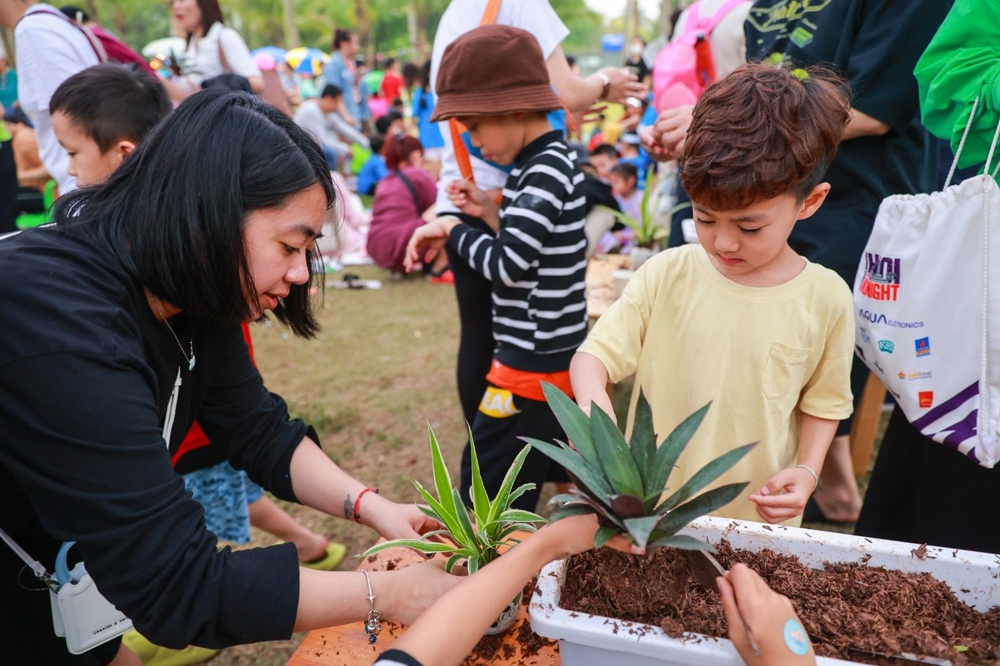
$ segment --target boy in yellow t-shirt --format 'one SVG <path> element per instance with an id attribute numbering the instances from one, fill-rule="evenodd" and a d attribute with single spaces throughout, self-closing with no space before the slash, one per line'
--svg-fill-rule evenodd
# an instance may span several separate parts
<path id="1" fill-rule="evenodd" d="M 818 211 L 831 187 L 822 181 L 850 114 L 844 82 L 824 70 L 789 70 L 749 63 L 708 88 L 695 108 L 681 169 L 681 181 L 692 201 L 699 244 L 668 250 L 647 261 L 631 279 L 622 296 L 597 323 L 571 363 L 571 382 L 578 403 L 588 411 L 592 402 L 612 413 L 606 385 L 636 373 L 628 426 L 631 430 L 639 387 L 651 403 L 656 431 L 663 437 L 694 411 L 711 401 L 712 406 L 667 483 L 677 489 L 708 462 L 736 446 L 757 440 L 761 444 L 714 484 L 751 481 L 745 493 L 714 515 L 739 519 L 798 524 L 840 420 L 853 411 L 849 379 L 854 340 L 851 291 L 837 274 L 799 256 L 786 242 L 794 225 Z"/>

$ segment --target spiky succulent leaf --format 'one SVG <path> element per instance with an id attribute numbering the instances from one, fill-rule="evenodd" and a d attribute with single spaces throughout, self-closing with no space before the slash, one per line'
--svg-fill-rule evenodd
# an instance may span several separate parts
<path id="1" fill-rule="evenodd" d="M 465 556 L 460 554 L 455 554 L 450 557 L 447 561 L 445 567 L 446 572 L 450 574 L 453 570 L 456 564 L 465 559 Z"/>
<path id="2" fill-rule="evenodd" d="M 697 471 L 683 486 L 664 501 L 656 510 L 657 512 L 670 510 L 689 499 L 730 469 L 759 443 L 757 442 L 738 447 L 727 452 L 713 460 Z"/>
<path id="3" fill-rule="evenodd" d="M 468 427 L 469 440 L 469 444 L 471 455 L 471 482 L 470 495 L 473 505 L 473 511 L 476 517 L 477 524 L 484 524 L 490 520 L 490 501 L 482 478 L 478 459 L 472 433 L 471 426 Z"/>
<path id="4" fill-rule="evenodd" d="M 668 479 L 680 455 L 703 420 L 712 403 L 708 403 L 681 422 L 659 447 L 656 452 L 651 470 L 644 489 L 646 495 L 662 492 L 665 488 Z"/>
<path id="5" fill-rule="evenodd" d="M 578 452 L 531 438 L 522 437 L 521 439 L 537 449 L 554 461 L 561 465 L 577 479 L 577 484 L 599 497 L 607 497 L 616 493 L 604 476 L 603 470 L 599 467 L 594 467 Z"/>
<path id="6" fill-rule="evenodd" d="M 522 485 L 510 492 L 506 502 L 508 506 L 512 505 L 519 497 L 527 492 L 536 488 L 536 484 L 532 483 L 528 483 Z"/>
<path id="7" fill-rule="evenodd" d="M 600 463 L 616 494 L 641 496 L 643 494 L 642 481 L 626 441 L 616 423 L 597 405 L 593 403 L 591 411 L 591 428 Z"/>
<path id="8" fill-rule="evenodd" d="M 461 527 L 461 532 L 452 536 L 463 545 L 467 545 L 471 548 L 480 549 L 479 537 L 476 529 L 469 518 L 469 514 L 464 505 L 461 499 L 458 489 L 451 489 L 453 500 L 459 508 L 456 513 L 458 523 Z"/>
<path id="9" fill-rule="evenodd" d="M 657 448 L 651 408 L 641 389 L 636 406 L 629 445 L 632 457 L 639 472 L 643 485 L 643 489 L 646 489 L 646 484 L 654 461 Z"/>
<path id="10" fill-rule="evenodd" d="M 463 527 L 458 518 L 458 512 L 449 510 L 423 487 L 418 481 L 413 480 L 413 484 L 427 504 L 430 510 L 422 509 L 425 514 L 435 519 L 446 527 L 451 534 L 453 538 L 459 541 L 472 539 L 471 533 L 464 532 Z M 465 511 L 465 506 L 460 504 L 463 514 Z"/>
<path id="11" fill-rule="evenodd" d="M 361 556 L 364 557 L 395 547 L 401 547 L 410 548 L 425 553 L 436 553 L 453 552 L 457 549 L 450 544 L 414 539 L 398 539 L 379 543 L 365 551 Z"/>
<path id="12" fill-rule="evenodd" d="M 456 506 L 451 492 L 453 487 L 450 476 L 433 429 L 428 424 L 428 430 L 431 449 L 433 479 L 439 502 L 446 512 L 453 515 L 457 514 L 458 507 L 464 507 L 460 501 Z"/>
<path id="13" fill-rule="evenodd" d="M 561 390 L 548 382 L 541 382 L 543 392 L 546 400 L 570 441 L 577 451 L 594 466 L 599 464 L 591 432 L 589 420 L 585 412 L 570 398 Z"/>
<path id="14" fill-rule="evenodd" d="M 580 492 L 569 492 L 553 496 L 547 503 L 548 506 L 557 505 L 561 505 L 568 502 L 578 501 L 582 500 Z"/>
<path id="15" fill-rule="evenodd" d="M 568 503 L 555 510 L 549 519 L 551 523 L 567 517 L 583 515 L 590 515 L 595 513 L 592 507 L 585 503 L 574 502 Z"/>
<path id="16" fill-rule="evenodd" d="M 541 516 L 529 511 L 514 509 L 509 509 L 500 515 L 497 522 L 518 522 L 523 523 L 546 522 L 546 519 Z"/>
<path id="17" fill-rule="evenodd" d="M 608 523 L 616 525 L 623 530 L 625 529 L 623 519 L 617 515 L 614 511 L 609 508 L 602 503 L 598 502 L 589 496 L 585 496 L 584 501 L 591 507 L 593 511 L 598 517 L 600 524 L 606 524 Z"/>
<path id="18" fill-rule="evenodd" d="M 595 548 L 600 548 L 610 539 L 622 531 L 618 527 L 610 526 L 603 526 L 598 528 L 595 534 Z"/>
<path id="19" fill-rule="evenodd" d="M 611 509 L 619 516 L 623 518 L 631 518 L 640 517 L 646 515 L 645 507 L 643 502 L 640 498 L 629 495 L 614 495 L 609 498 L 610 500 Z"/>
<path id="20" fill-rule="evenodd" d="M 704 493 L 686 503 L 675 508 L 662 517 L 656 527 L 657 534 L 654 534 L 654 540 L 673 535 L 693 520 L 718 509 L 735 499 L 749 484 L 745 482 L 722 486 Z"/>
<path id="21" fill-rule="evenodd" d="M 510 466 L 505 476 L 500 488 L 489 509 L 488 516 L 488 521 L 496 520 L 497 516 L 509 507 L 512 501 L 511 497 L 511 493 L 514 483 L 522 468 L 525 460 L 530 450 L 530 446 L 525 446 L 518 454 Z M 530 489 L 534 489 L 534 484 L 524 484 L 530 486 Z"/>
<path id="22" fill-rule="evenodd" d="M 637 546 L 641 548 L 645 548 L 649 540 L 651 534 L 658 524 L 660 517 L 655 515 L 627 519 L 624 521 L 626 529 L 626 533 L 630 540 Z"/>
<path id="23" fill-rule="evenodd" d="M 716 551 L 712 545 L 704 541 L 688 535 L 675 534 L 671 536 L 662 538 L 655 541 L 650 541 L 647 545 L 647 549 L 658 547 L 669 547 L 686 550 L 701 550 L 715 553 Z"/>

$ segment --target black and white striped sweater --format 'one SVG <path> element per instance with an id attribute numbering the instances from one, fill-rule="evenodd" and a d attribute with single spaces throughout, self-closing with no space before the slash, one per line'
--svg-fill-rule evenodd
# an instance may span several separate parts
<path id="1" fill-rule="evenodd" d="M 534 140 L 522 149 L 506 182 L 500 209 L 500 228 L 496 237 L 463 224 L 457 225 L 450 234 L 449 245 L 474 269 L 492 281 L 493 321 L 496 360 L 515 369 L 536 372 L 555 372 L 568 369 L 572 355 L 587 335 L 587 317 L 584 287 L 586 270 L 585 197 L 582 189 L 583 175 L 576 165 L 577 154 L 562 140 L 561 132 L 553 131 Z"/>

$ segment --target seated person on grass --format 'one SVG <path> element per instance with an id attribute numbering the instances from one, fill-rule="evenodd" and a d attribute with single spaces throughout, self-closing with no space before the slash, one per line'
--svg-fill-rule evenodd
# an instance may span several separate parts
<path id="1" fill-rule="evenodd" d="M 372 195 L 378 183 L 387 176 L 389 172 L 385 158 L 382 154 L 385 142 L 385 135 L 377 134 L 370 138 L 371 153 L 357 173 L 357 193 L 363 195 Z"/>
<path id="2" fill-rule="evenodd" d="M 455 40 L 444 53 L 437 84 L 438 102 L 432 121 L 457 117 L 469 130 L 472 143 L 494 162 L 513 165 L 499 205 L 468 180 L 448 184 L 450 201 L 465 214 L 483 219 L 497 235 L 470 227 L 454 217 L 442 217 L 416 230 L 408 246 L 407 268 L 428 260 L 447 246 L 492 283 L 492 320 L 496 346 L 484 396 L 471 427 L 487 491 L 497 493 L 507 469 L 524 445 L 519 436 L 530 436 L 546 441 L 565 437 L 542 393 L 540 381 L 548 381 L 569 391 L 569 361 L 586 335 L 587 321 L 584 285 L 586 257 L 584 176 L 577 166 L 577 155 L 550 124 L 545 113 L 562 106 L 552 89 L 540 46 L 532 34 L 510 26 L 478 27 Z M 543 481 L 569 481 L 566 472 L 533 448 L 526 459 L 518 483 L 533 482 L 537 487 L 515 500 L 515 508 L 534 509 Z M 470 448 L 463 451 L 460 489 L 466 502 L 471 481 Z"/>
<path id="3" fill-rule="evenodd" d="M 711 401 L 711 408 L 667 483 L 675 491 L 708 462 L 734 447 L 757 441 L 759 446 L 717 481 L 717 485 L 750 480 L 750 488 L 715 515 L 731 518 L 798 524 L 839 422 L 852 412 L 849 376 L 854 346 L 854 326 L 851 290 L 835 272 L 801 258 L 786 242 L 795 224 L 807 224 L 831 188 L 823 179 L 849 117 L 847 85 L 830 73 L 815 69 L 790 71 L 761 63 L 744 66 L 708 88 L 695 109 L 681 172 L 682 185 L 691 196 L 699 243 L 668 250 L 648 260 L 628 283 L 622 297 L 600 318 L 570 367 L 577 402 L 589 412 L 592 402 L 612 414 L 606 385 L 637 374 L 628 425 L 630 430 L 639 388 L 652 405 L 656 432 L 665 436 L 689 415 Z"/>

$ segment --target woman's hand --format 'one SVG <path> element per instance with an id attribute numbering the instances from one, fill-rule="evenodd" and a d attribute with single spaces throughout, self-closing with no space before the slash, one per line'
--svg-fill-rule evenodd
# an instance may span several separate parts
<path id="1" fill-rule="evenodd" d="M 413 270 L 419 262 L 431 262 L 446 245 L 452 229 L 461 222 L 456 218 L 450 217 L 436 218 L 431 222 L 416 229 L 407 246 L 404 261 L 404 268 L 409 272 Z"/>
<path id="2" fill-rule="evenodd" d="M 815 656 L 811 643 L 788 598 L 770 589 L 762 578 L 743 564 L 736 564 L 725 576 L 717 578 L 724 610 L 728 622 L 730 638 L 748 666 L 803 666 L 815 664 Z M 758 646 L 760 655 L 755 655 L 745 632 L 740 616 L 750 627 Z"/>
<path id="3" fill-rule="evenodd" d="M 442 558 L 405 567 L 389 572 L 371 572 L 372 590 L 376 597 L 375 608 L 382 612 L 384 617 L 409 626 L 443 594 L 464 580 L 464 577 L 449 574 L 444 571 L 445 562 Z"/>
<path id="4" fill-rule="evenodd" d="M 371 502 L 366 508 L 363 503 L 368 500 L 368 494 L 362 499 L 361 522 L 375 530 L 378 534 L 387 540 L 400 539 L 418 539 L 425 533 L 442 528 L 439 523 L 426 515 L 415 504 L 402 504 L 393 502 L 376 495 L 377 501 Z"/>

